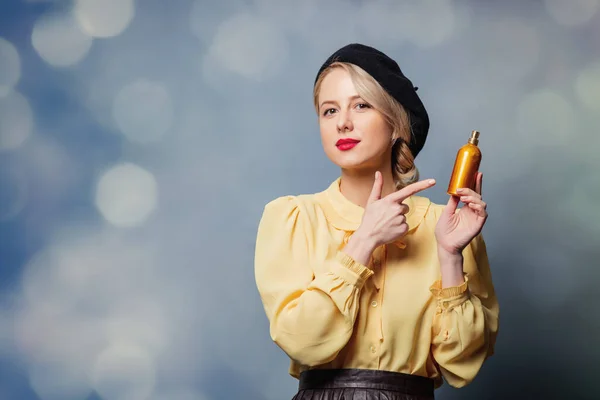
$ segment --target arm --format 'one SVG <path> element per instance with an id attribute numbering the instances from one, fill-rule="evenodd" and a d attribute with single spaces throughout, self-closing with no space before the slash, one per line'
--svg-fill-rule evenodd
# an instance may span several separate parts
<path id="1" fill-rule="evenodd" d="M 303 220 L 296 199 L 290 196 L 277 199 L 266 206 L 258 228 L 255 253 L 255 275 L 257 287 L 270 324 L 270 336 L 290 358 L 304 365 L 313 366 L 324 364 L 334 359 L 351 337 L 359 305 L 359 293 L 366 280 L 373 272 L 350 256 L 340 251 L 321 265 L 312 265 L 310 250 L 317 239 L 317 231 Z"/>
<path id="2" fill-rule="evenodd" d="M 484 240 L 481 235 L 477 235 L 465 250 L 460 257 L 448 257 L 444 254 L 440 254 L 442 281 L 438 281 L 430 288 L 438 304 L 433 323 L 432 353 L 441 370 L 442 374 L 449 384 L 455 387 L 465 386 L 475 378 L 485 360 L 493 354 L 499 323 L 499 308 L 494 289 Z"/>

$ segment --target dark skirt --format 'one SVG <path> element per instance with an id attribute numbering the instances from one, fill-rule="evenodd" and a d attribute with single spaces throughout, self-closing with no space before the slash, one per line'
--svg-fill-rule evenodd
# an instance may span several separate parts
<path id="1" fill-rule="evenodd" d="M 299 390 L 292 400 L 434 400 L 434 380 L 419 376 L 386 371 L 359 369 L 316 369 L 306 371 L 301 374 L 299 380 Z"/>

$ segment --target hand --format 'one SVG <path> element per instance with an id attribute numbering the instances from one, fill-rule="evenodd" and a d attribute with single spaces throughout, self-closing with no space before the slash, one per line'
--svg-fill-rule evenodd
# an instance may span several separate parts
<path id="1" fill-rule="evenodd" d="M 467 188 L 459 189 L 460 197 L 456 196 L 451 196 L 438 221 L 435 230 L 435 234 L 439 250 L 443 251 L 451 255 L 456 255 L 461 254 L 463 250 L 471 241 L 476 236 L 480 233 L 487 218 L 486 204 L 482 199 L 481 193 L 482 185 L 482 173 L 478 172 L 476 178 L 476 184 L 475 191 Z M 458 201 L 461 201 L 466 205 L 457 212 Z"/>
<path id="2" fill-rule="evenodd" d="M 375 247 L 392 242 L 405 235 L 408 231 L 408 226 L 405 215 L 409 210 L 408 206 L 402 202 L 407 198 L 419 192 L 429 188 L 435 184 L 435 180 L 431 179 L 420 181 L 407 186 L 382 198 L 383 179 L 381 173 L 377 171 L 375 177 L 375 181 L 365 209 L 361 224 L 356 233 L 358 237 L 368 237 L 372 242 Z"/>

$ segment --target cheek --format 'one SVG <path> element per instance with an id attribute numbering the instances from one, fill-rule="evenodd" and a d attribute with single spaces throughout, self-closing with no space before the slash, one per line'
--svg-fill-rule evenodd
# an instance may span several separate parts
<path id="1" fill-rule="evenodd" d="M 377 117 L 372 119 L 366 120 L 361 124 L 361 130 L 365 135 L 368 139 L 371 144 L 378 147 L 382 146 L 386 146 L 391 143 L 391 131 L 385 121 L 380 121 Z"/>
<path id="2" fill-rule="evenodd" d="M 391 143 L 392 137 L 392 130 L 385 121 L 376 121 L 378 122 L 374 125 L 376 133 L 377 139 L 380 143 L 388 145 Z"/>
<path id="3" fill-rule="evenodd" d="M 331 120 L 320 120 L 319 125 L 320 133 L 322 140 L 331 140 L 332 137 L 337 135 L 337 129 L 335 124 L 334 122 L 333 124 Z"/>

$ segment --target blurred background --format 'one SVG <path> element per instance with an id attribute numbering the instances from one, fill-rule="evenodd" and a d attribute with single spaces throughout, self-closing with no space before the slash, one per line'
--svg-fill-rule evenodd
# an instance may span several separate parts
<path id="1" fill-rule="evenodd" d="M 183 0 L 0 0 L 0 400 L 290 400 L 298 383 L 287 374 L 288 358 L 270 341 L 267 321 L 254 283 L 253 256 L 256 228 L 265 204 L 279 195 L 321 192 L 340 172 L 323 155 L 311 96 L 315 73 L 329 54 L 350 41 L 376 46 L 396 59 L 418 89 L 432 119 L 429 140 L 416 161 L 422 177 L 435 177 L 439 184 L 425 193 L 435 202 L 446 203 L 445 191 L 456 153 L 474 128 L 481 131 L 483 190 L 490 215 L 484 233 L 501 308 L 501 324 L 496 351 L 471 386 L 458 390 L 445 386 L 435 395 L 441 399 L 599 399 L 594 372 L 600 360 L 600 324 L 598 280 L 600 233 L 600 0 L 490 1 L 229 0 L 219 2 Z"/>

